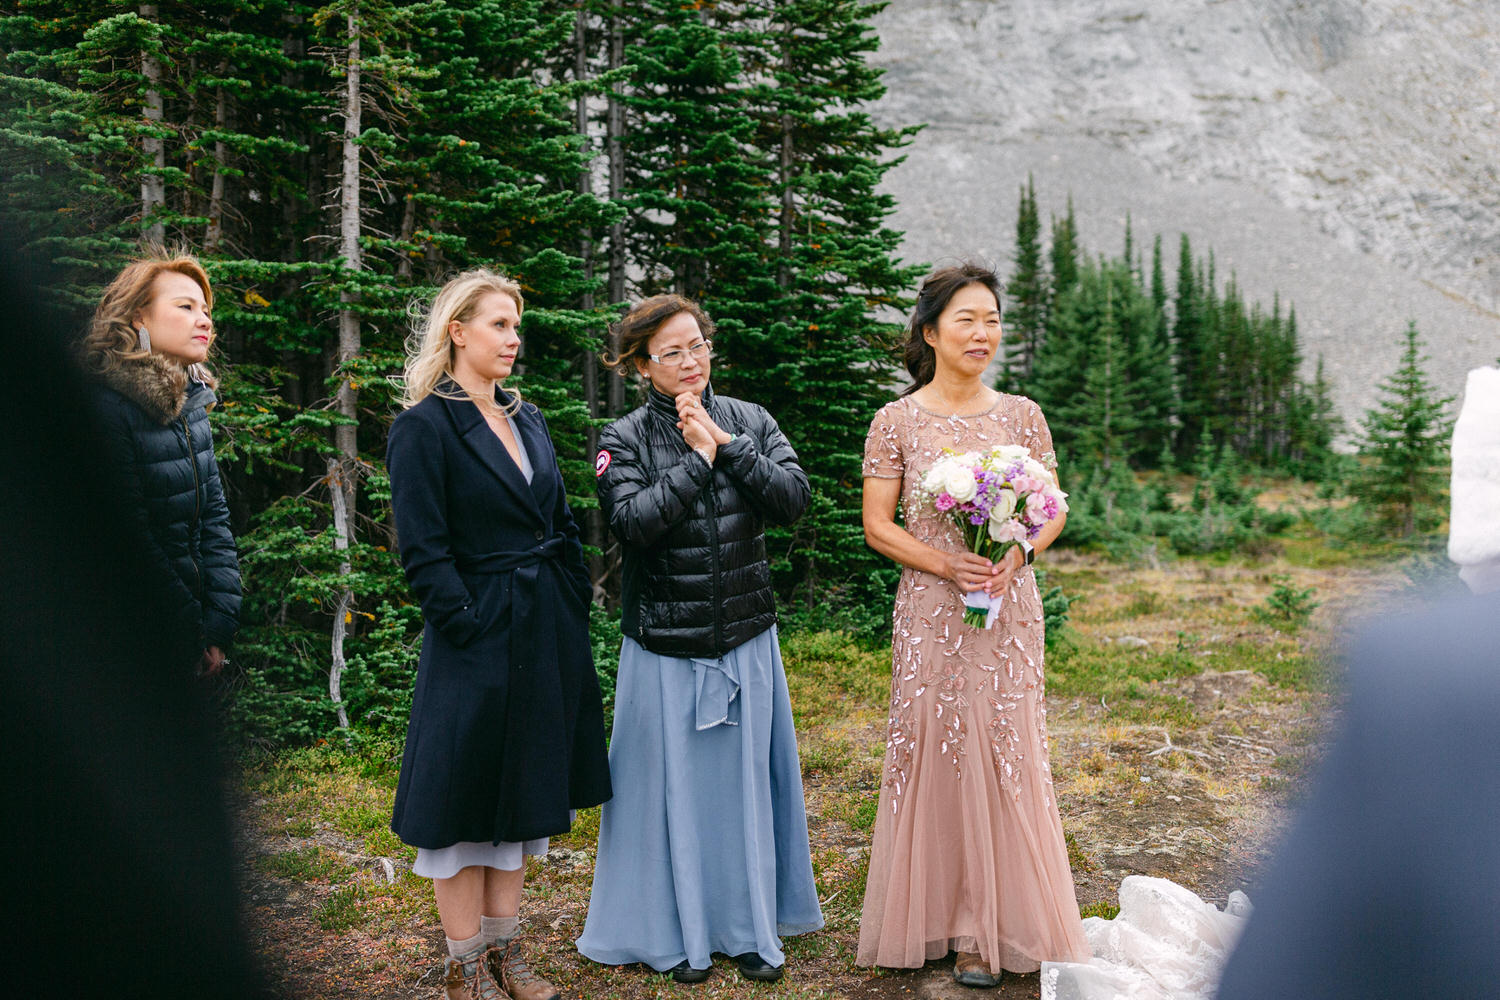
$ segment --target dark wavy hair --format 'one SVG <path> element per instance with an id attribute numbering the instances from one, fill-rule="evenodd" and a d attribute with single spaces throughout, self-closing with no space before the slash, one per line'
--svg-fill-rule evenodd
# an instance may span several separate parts
<path id="1" fill-rule="evenodd" d="M 664 323 L 679 313 L 687 312 L 695 318 L 704 339 L 710 339 L 715 329 L 714 323 L 696 301 L 680 295 L 668 293 L 649 297 L 633 307 L 610 328 L 617 342 L 616 352 L 603 357 L 603 364 L 612 369 L 636 370 L 636 363 L 646 360 L 648 342 Z"/>
<path id="2" fill-rule="evenodd" d="M 996 271 L 990 266 L 972 261 L 963 261 L 957 264 L 941 268 L 928 275 L 919 286 L 916 304 L 907 326 L 903 349 L 903 361 L 913 381 L 900 395 L 904 396 L 916 391 L 933 380 L 937 361 L 935 351 L 923 335 L 928 328 L 936 328 L 938 318 L 958 291 L 972 284 L 981 284 L 994 294 L 998 308 L 1003 312 L 1002 282 Z"/>

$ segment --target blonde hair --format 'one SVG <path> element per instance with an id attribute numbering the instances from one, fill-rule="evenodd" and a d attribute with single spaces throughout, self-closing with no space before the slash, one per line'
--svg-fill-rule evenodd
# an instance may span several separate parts
<path id="1" fill-rule="evenodd" d="M 403 387 L 402 406 L 410 408 L 432 393 L 451 399 L 472 399 L 478 405 L 496 408 L 492 400 L 475 399 L 462 390 L 456 392 L 438 388 L 445 379 L 452 379 L 455 348 L 449 332 L 451 322 L 466 323 L 474 317 L 482 297 L 492 293 L 507 295 L 516 303 L 518 314 L 525 310 L 520 284 L 486 267 L 463 271 L 443 285 L 429 303 L 423 298 L 414 299 L 409 308 L 413 331 L 406 344 L 407 361 L 400 381 Z M 500 411 L 507 415 L 514 413 L 522 405 L 519 391 L 507 388 L 513 402 Z"/>
<path id="2" fill-rule="evenodd" d="M 170 251 L 158 246 L 148 246 L 142 256 L 128 263 L 106 288 L 93 316 L 88 330 L 79 345 L 79 360 L 85 371 L 96 376 L 104 376 L 128 363 L 142 361 L 152 356 L 149 351 L 141 349 L 135 317 L 150 305 L 156 280 L 163 274 L 178 273 L 193 279 L 202 289 L 206 306 L 212 311 L 214 298 L 209 277 L 197 257 L 179 250 Z M 187 365 L 188 376 L 217 389 L 217 379 L 204 364 Z"/>

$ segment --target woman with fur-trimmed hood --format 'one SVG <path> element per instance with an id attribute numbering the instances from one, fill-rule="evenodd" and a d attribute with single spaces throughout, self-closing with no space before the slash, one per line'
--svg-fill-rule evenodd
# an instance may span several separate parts
<path id="1" fill-rule="evenodd" d="M 107 287 L 80 348 L 82 367 L 98 385 L 93 401 L 119 493 L 120 509 L 148 550 L 148 558 L 174 596 L 185 666 L 192 663 L 204 675 L 218 674 L 237 630 L 241 593 L 237 557 L 207 416 L 218 383 L 205 365 L 214 336 L 211 314 L 214 294 L 202 265 L 190 255 L 162 255 L 132 261 Z"/>

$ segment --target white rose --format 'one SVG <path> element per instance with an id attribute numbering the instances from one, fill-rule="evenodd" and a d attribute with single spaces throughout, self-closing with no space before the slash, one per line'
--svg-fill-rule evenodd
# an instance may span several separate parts
<path id="1" fill-rule="evenodd" d="M 1025 474 L 1033 477 L 1044 482 L 1055 482 L 1055 479 L 1049 470 L 1039 462 L 1029 456 L 1024 459 L 1023 468 Z"/>
<path id="2" fill-rule="evenodd" d="M 928 493 L 935 494 L 941 491 L 944 483 L 947 462 L 938 462 L 924 475 L 922 482 L 923 489 Z"/>
<path id="3" fill-rule="evenodd" d="M 947 492 L 956 500 L 960 502 L 966 502 L 973 499 L 977 492 L 977 482 L 971 469 L 964 466 L 955 464 L 947 473 L 944 479 L 944 486 Z"/>
<path id="4" fill-rule="evenodd" d="M 990 512 L 990 521 L 1002 521 L 1010 519 L 1015 513 L 1017 498 L 1015 493 L 1009 489 L 1003 489 L 998 492 L 995 505 Z"/>

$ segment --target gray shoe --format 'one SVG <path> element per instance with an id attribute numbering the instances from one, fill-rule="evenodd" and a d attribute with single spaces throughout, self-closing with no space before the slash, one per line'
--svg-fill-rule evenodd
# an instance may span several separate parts
<path id="1" fill-rule="evenodd" d="M 960 985 L 977 988 L 993 988 L 999 986 L 1001 979 L 1000 975 L 991 972 L 988 965 L 977 952 L 957 952 L 954 969 L 954 980 Z"/>

